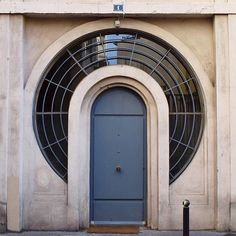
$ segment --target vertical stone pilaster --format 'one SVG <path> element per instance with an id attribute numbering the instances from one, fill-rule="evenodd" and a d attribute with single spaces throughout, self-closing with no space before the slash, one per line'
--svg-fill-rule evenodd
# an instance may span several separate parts
<path id="1" fill-rule="evenodd" d="M 228 57 L 229 53 L 228 42 L 228 16 L 222 15 L 217 15 L 214 19 L 215 48 L 216 70 L 216 109 L 217 119 L 216 123 L 217 127 L 216 151 L 217 155 L 216 160 L 216 165 L 217 169 L 216 176 L 217 193 L 216 226 L 216 230 L 228 230 L 230 221 L 230 117 L 229 94 L 229 62 Z"/>
<path id="2" fill-rule="evenodd" d="M 24 20 L 23 16 L 19 15 L 10 16 L 9 29 L 9 79 L 9 88 L 8 111 L 8 153 L 7 186 L 7 222 L 8 230 L 15 231 L 20 231 L 22 227 L 21 217 L 22 211 L 22 201 L 21 197 L 22 193 L 21 186 L 22 188 L 22 167 L 23 163 L 22 156 L 23 132 L 23 89 L 24 85 L 23 81 L 23 67 L 24 27 Z"/>
<path id="3" fill-rule="evenodd" d="M 1 51 L 0 62 L 0 116 L 0 233 L 6 231 L 6 225 L 7 193 L 7 147 L 8 139 L 7 141 L 8 133 L 8 128 L 7 130 L 8 124 L 8 81 L 9 49 L 9 16 L 5 15 L 0 15 L 0 47 Z"/>
<path id="4" fill-rule="evenodd" d="M 236 38 L 236 15 L 229 15 L 229 64 L 230 68 L 229 72 L 230 88 L 230 132 L 231 130 L 230 136 L 230 140 L 231 162 L 231 206 L 230 213 L 231 211 L 230 220 L 230 229 L 234 231 L 236 230 L 236 122 L 235 124 L 236 118 L 236 65 L 235 67 L 236 59 L 236 44 L 235 46 Z"/>

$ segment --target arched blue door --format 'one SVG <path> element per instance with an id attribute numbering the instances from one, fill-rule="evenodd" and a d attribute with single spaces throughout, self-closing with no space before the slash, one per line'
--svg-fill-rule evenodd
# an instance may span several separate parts
<path id="1" fill-rule="evenodd" d="M 129 89 L 121 87 L 116 87 L 107 90 L 97 97 L 93 105 L 91 116 L 91 148 L 90 197 L 90 220 L 96 224 L 143 224 L 146 220 L 146 108 L 144 102 L 137 93 Z"/>

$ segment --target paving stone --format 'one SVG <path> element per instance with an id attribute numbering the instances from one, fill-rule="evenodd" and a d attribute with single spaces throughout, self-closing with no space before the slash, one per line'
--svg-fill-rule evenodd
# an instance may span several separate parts
<path id="1" fill-rule="evenodd" d="M 25 232 L 17 233 L 11 233 L 1 234 L 1 236 L 96 236 L 94 235 L 101 236 L 135 236 L 135 234 L 100 234 L 90 233 L 90 234 L 85 231 L 75 232 L 71 232 L 55 231 L 51 232 L 45 231 L 23 231 Z M 140 236 L 181 236 L 183 235 L 182 231 L 165 231 L 145 230 L 141 230 L 141 232 L 137 235 Z M 216 231 L 191 231 L 189 236 L 236 236 L 236 233 L 214 232 Z"/>

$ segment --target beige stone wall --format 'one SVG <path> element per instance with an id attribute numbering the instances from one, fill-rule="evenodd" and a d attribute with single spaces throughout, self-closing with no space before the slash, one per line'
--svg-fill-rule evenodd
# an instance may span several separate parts
<path id="1" fill-rule="evenodd" d="M 0 112 L 0 232 L 3 232 L 6 228 L 6 212 L 7 196 L 6 191 L 7 187 L 7 183 L 6 179 L 7 173 L 6 169 L 7 163 L 7 131 L 8 133 L 7 126 L 7 117 L 5 112 Z M 7 105 L 8 101 L 7 90 L 8 84 L 2 79 L 8 77 L 8 61 L 7 57 L 0 57 L 0 63 L 2 64 L 2 68 L 0 71 L 0 111 L 6 111 L 7 109 Z M 8 37 L 3 36 L 7 34 L 8 30 L 9 21 L 9 17 L 4 16 L 0 16 L 0 46 L 2 50 L 3 55 L 8 55 Z"/>
<path id="2" fill-rule="evenodd" d="M 137 4 L 141 2 L 137 0 L 117 0 L 113 1 L 109 0 L 86 0 L 88 1 L 80 0 L 66 0 L 65 2 L 69 4 L 74 3 L 81 3 L 98 4 L 104 4 L 114 2 L 120 3 L 118 2 L 125 3 L 132 3 Z M 180 0 L 172 0 L 172 3 L 199 3 L 199 4 L 208 2 L 209 3 L 217 2 L 219 0 Z M 166 1 L 164 0 L 147 0 L 146 3 L 147 4 L 153 4 L 166 3 Z M 47 0 L 22 0 L 20 1 L 29 2 L 37 2 L 37 1 L 49 3 L 48 2 Z M 51 2 L 57 2 L 57 0 L 51 0 Z M 228 1 L 226 0 L 222 0 L 226 2 Z M 4 1 L 8 1 L 10 0 L 6 0 Z"/>
<path id="3" fill-rule="evenodd" d="M 184 173 L 169 187 L 167 195 L 168 206 L 158 211 L 163 212 L 163 222 L 156 222 L 157 226 L 163 229 L 181 229 L 182 211 L 181 201 L 185 198 L 189 198 L 191 202 L 191 228 L 198 229 L 236 230 L 236 157 L 235 153 L 236 141 L 236 128 L 235 83 L 236 69 L 235 62 L 236 48 L 235 44 L 236 38 L 235 30 L 236 26 L 236 0 L 149 0 L 145 1 L 131 0 L 60 0 L 21 0 L 0 0 L 0 99 L 0 232 L 6 229 L 6 223 L 9 230 L 18 231 L 22 229 L 76 229 L 80 226 L 76 217 L 79 213 L 78 209 L 70 211 L 71 203 L 77 204 L 68 198 L 68 186 L 52 170 L 44 159 L 38 147 L 32 128 L 32 110 L 34 93 L 40 76 L 49 62 L 48 55 L 51 61 L 58 51 L 54 48 L 60 48 L 65 42 L 59 39 L 85 23 L 109 17 L 113 20 L 119 18 L 122 22 L 130 19 L 139 20 L 150 25 L 144 31 L 165 33 L 161 32 L 162 29 L 169 34 L 166 40 L 172 42 L 180 41 L 174 46 L 191 59 L 192 65 L 198 73 L 199 79 L 203 87 L 206 109 L 205 130 L 202 141 L 196 156 Z M 113 4 L 124 3 L 124 12 L 113 12 Z M 75 33 L 82 35 L 87 29 L 82 28 Z M 159 26 L 157 31 L 151 30 Z"/>
<path id="4" fill-rule="evenodd" d="M 215 75 L 215 68 L 213 34 L 213 22 L 212 18 L 167 18 L 147 19 L 145 18 L 144 20 L 160 27 L 171 33 L 183 42 L 196 56 L 199 60 L 201 62 L 202 66 L 214 85 Z"/>
<path id="5" fill-rule="evenodd" d="M 9 230 L 20 230 L 22 226 L 22 210 L 22 201 L 21 197 L 22 191 L 22 170 L 23 162 L 22 158 L 23 152 L 22 146 L 23 134 L 23 58 L 24 24 L 24 20 L 23 16 L 4 16 L 0 15 L 0 45 L 2 50 L 0 74 L 0 106 L 1 110 L 0 115 L 0 177 L 0 195 L 1 225 L 7 222 Z"/>
<path id="6" fill-rule="evenodd" d="M 27 169 L 26 172 L 30 174 L 31 178 L 26 177 L 27 186 L 32 186 L 32 190 L 26 189 L 24 198 L 25 200 L 25 210 L 24 212 L 25 222 L 24 228 L 38 229 L 42 227 L 48 229 L 64 229 L 70 227 L 75 230 L 77 226 L 71 222 L 80 221 L 74 216 L 79 213 L 67 210 L 67 186 L 51 169 L 43 158 L 42 153 L 38 150 L 36 141 L 31 141 L 25 148 L 25 156 L 32 156 L 32 148 L 34 151 L 34 161 L 28 159 Z M 165 216 L 159 218 L 160 223 L 155 226 L 164 229 L 181 229 L 180 216 L 182 199 L 188 197 L 191 201 L 194 209 L 192 228 L 199 229 L 214 228 L 214 217 L 215 212 L 214 191 L 214 164 L 213 160 L 214 150 L 212 143 L 212 138 L 207 140 L 208 130 L 204 136 L 199 150 L 194 160 L 185 172 L 175 183 L 170 186 L 169 193 L 169 207 L 166 208 Z M 177 18 L 151 19 L 146 18 L 142 20 L 148 26 L 143 26 L 143 30 L 154 33 L 153 29 L 157 26 L 160 30 L 156 30 L 156 35 L 162 37 L 162 30 L 180 42 L 175 45 L 179 51 L 183 50 L 182 46 L 186 47 L 200 63 L 208 78 L 208 82 L 199 77 L 200 81 L 204 87 L 205 94 L 211 94 L 211 98 L 205 98 L 209 107 L 208 116 L 212 113 L 213 96 L 211 87 L 215 79 L 214 73 L 213 36 L 213 22 L 211 18 L 191 18 L 181 19 Z M 51 45 L 61 36 L 76 29 L 77 35 L 82 35 L 86 30 L 87 32 L 98 29 L 93 24 L 92 19 L 84 19 L 82 20 L 74 18 L 65 19 L 59 18 L 55 19 L 51 18 L 37 18 L 26 18 L 25 30 L 26 34 L 25 49 L 25 60 L 27 61 L 25 69 L 25 83 L 28 83 L 28 77 L 38 60 L 47 49 Z M 126 18 L 120 22 L 126 27 L 137 28 L 141 27 L 140 23 L 133 20 L 129 23 L 129 19 Z M 208 120 L 207 130 L 211 128 L 214 124 L 213 120 Z M 113 25 L 113 18 L 104 21 L 104 24 Z M 86 21 L 91 23 L 91 29 L 82 26 Z M 29 109 L 25 111 L 26 115 L 32 111 L 32 105 L 28 104 Z M 204 211 L 204 217 L 198 222 L 199 216 Z M 33 96 L 35 86 L 30 89 L 31 96 Z M 25 121 L 28 126 L 31 118 L 31 113 L 29 119 Z M 166 36 L 166 40 L 170 43 L 171 39 Z M 31 132 L 30 140 L 35 139 Z M 55 218 L 55 213 L 62 217 Z M 27 209 L 30 204 L 30 211 Z M 39 77 L 39 73 L 34 75 Z M 27 95 L 29 89 L 27 85 Z M 171 220 L 167 221 L 168 216 Z"/>
<path id="7" fill-rule="evenodd" d="M 206 15 L 236 13 L 236 3 L 232 0 L 190 0 L 192 1 L 184 0 L 176 0 L 168 1 L 160 0 L 156 1 L 152 0 L 151 1 L 123 0 L 82 1 L 70 0 L 62 0 L 59 2 L 54 0 L 50 1 L 26 0 L 28 1 L 19 0 L 15 1 L 5 0 L 0 2 L 0 12 L 7 14 L 39 14 L 48 14 L 52 15 L 59 14 L 65 14 L 72 15 L 74 14 L 86 16 L 90 15 L 99 16 L 110 16 L 113 14 L 117 15 L 135 16 L 139 15 L 144 16 L 155 16 L 171 14 L 174 15 L 192 15 L 197 16 Z M 124 4 L 124 8 L 123 12 L 117 12 L 113 10 L 113 4 L 118 4 Z"/>
<path id="8" fill-rule="evenodd" d="M 57 0 L 20 0 L 14 1 L 4 0 L 0 2 L 0 13 L 27 13 L 27 15 L 0 15 L 0 46 L 2 54 L 0 72 L 0 227 L 0 231 L 5 229 L 6 223 L 9 230 L 18 231 L 22 229 L 77 229 L 79 225 L 77 217 L 78 212 L 67 210 L 71 208 L 68 198 L 68 187 L 52 170 L 44 159 L 37 145 L 32 128 L 32 115 L 33 97 L 39 77 L 49 62 L 45 55 L 49 55 L 51 60 L 59 52 L 54 49 L 66 44 L 64 35 L 73 38 L 71 32 L 76 32 L 79 36 L 90 29 L 83 29 L 83 24 L 100 19 L 105 19 L 107 25 L 112 25 L 113 20 L 120 16 L 121 22 L 129 22 L 129 17 L 133 17 L 130 23 L 123 23 L 127 26 L 139 27 L 140 23 L 134 23 L 136 19 L 148 24 L 146 30 L 156 34 L 169 35 L 166 39 L 173 43 L 191 62 L 197 73 L 204 92 L 204 97 L 206 104 L 206 127 L 200 147 L 194 159 L 184 173 L 168 188 L 168 209 L 158 209 L 164 212 L 163 216 L 164 222 L 159 222 L 159 227 L 163 229 L 181 229 L 182 210 L 181 201 L 186 197 L 191 200 L 192 222 L 191 229 L 201 229 L 236 230 L 236 174 L 235 142 L 236 144 L 235 125 L 236 110 L 235 105 L 235 79 L 236 71 L 235 62 L 236 48 L 235 44 L 236 10 L 236 0 L 174 0 L 167 2 L 163 0 L 149 0 L 145 2 L 134 0 L 87 0 L 62 0 L 59 5 Z M 125 14 L 113 14 L 112 9 L 113 3 L 125 3 Z"/>
<path id="9" fill-rule="evenodd" d="M 235 65 L 236 59 L 236 46 L 235 48 L 236 34 L 235 30 L 236 24 L 236 15 L 232 15 L 230 16 L 229 17 L 229 76 L 230 82 L 229 80 L 230 92 L 230 111 L 231 109 L 230 116 L 230 149 L 231 159 L 230 163 L 231 183 L 231 187 L 230 185 L 231 190 L 230 203 L 231 203 L 230 212 L 230 229 L 236 231 L 236 176 L 236 154 L 235 156 L 236 150 L 236 127 L 235 123 L 236 115 L 235 96 L 236 82 L 235 77 L 236 79 L 236 69 Z"/>
<path id="10" fill-rule="evenodd" d="M 49 46 L 62 35 L 75 27 L 87 22 L 93 20 L 93 18 L 45 18 L 27 17 L 25 20 L 25 84 L 34 65 L 39 57 L 43 52 Z"/>
<path id="11" fill-rule="evenodd" d="M 171 33 L 185 43 L 187 47 L 192 50 L 202 64 L 204 69 L 213 83 L 214 83 L 215 73 L 214 46 L 213 41 L 213 22 L 212 18 L 183 18 L 185 19 L 177 18 L 158 18 L 154 19 L 152 18 L 144 18 L 143 21 L 148 22 L 154 25 L 158 26 Z M 68 19 L 60 18 L 32 18 L 26 18 L 25 45 L 25 57 L 26 61 L 25 66 L 25 84 L 33 66 L 43 51 L 52 43 L 62 35 L 77 26 L 90 21 L 95 20 L 95 18 L 66 18 Z"/>

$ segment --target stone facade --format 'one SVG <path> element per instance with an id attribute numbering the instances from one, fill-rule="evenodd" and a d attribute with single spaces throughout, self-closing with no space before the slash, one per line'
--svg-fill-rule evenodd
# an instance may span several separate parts
<path id="1" fill-rule="evenodd" d="M 115 86 L 120 85 L 132 88 L 141 95 L 148 108 L 148 151 L 148 161 L 150 165 L 148 172 L 148 216 L 147 225 L 154 229 L 182 229 L 182 200 L 188 198 L 191 202 L 191 229 L 236 230 L 236 160 L 234 147 L 236 142 L 235 121 L 236 111 L 234 90 L 235 85 L 236 68 L 234 64 L 236 60 L 236 4 L 234 0 L 186 0 L 180 1 L 174 0 L 167 3 L 163 0 L 140 2 L 131 0 L 121 1 L 83 1 L 79 0 L 45 1 L 30 0 L 18 1 L 2 0 L 0 4 L 0 45 L 1 51 L 0 66 L 0 232 L 6 230 L 19 231 L 23 229 L 58 230 L 77 230 L 89 225 L 88 214 L 89 190 L 89 116 L 92 103 L 104 86 Z M 202 140 L 193 161 L 179 178 L 172 184 L 168 185 L 168 129 L 162 127 L 168 127 L 168 106 L 162 91 L 145 73 L 133 68 L 118 65 L 111 68 L 101 68 L 86 77 L 73 95 L 69 113 L 69 141 L 68 184 L 64 183 L 48 165 L 39 149 L 33 129 L 32 112 L 36 88 L 45 69 L 61 50 L 73 40 L 100 29 L 114 28 L 118 18 L 122 28 L 137 29 L 157 36 L 176 48 L 187 61 L 196 73 L 204 96 L 205 124 Z M 113 12 L 113 4 L 123 4 L 124 12 Z M 78 140 L 84 140 L 77 147 Z M 76 168 L 78 161 L 80 165 Z"/>

